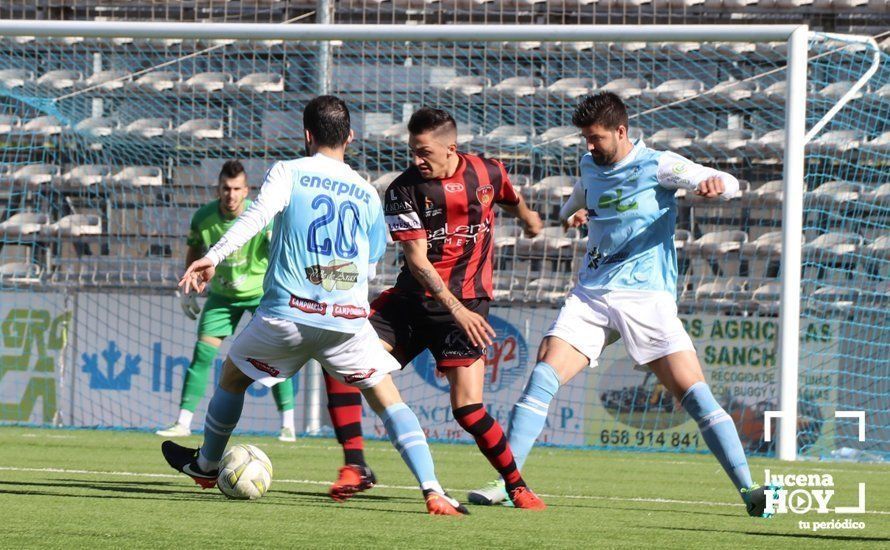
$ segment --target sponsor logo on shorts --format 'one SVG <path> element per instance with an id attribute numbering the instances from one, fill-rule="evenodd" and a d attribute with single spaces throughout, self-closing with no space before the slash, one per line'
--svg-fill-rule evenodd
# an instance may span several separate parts
<path id="1" fill-rule="evenodd" d="M 345 376 L 343 380 L 347 383 L 354 383 L 359 381 L 368 379 L 376 373 L 376 369 L 372 368 L 365 371 L 361 371 L 351 374 Z"/>
<path id="2" fill-rule="evenodd" d="M 322 302 L 318 302 L 311 300 L 298 297 L 291 295 L 289 306 L 300 310 L 306 313 L 325 315 L 328 305 L 329 304 Z"/>
<path id="3" fill-rule="evenodd" d="M 463 192 L 465 188 L 463 184 L 459 183 L 448 183 L 444 185 L 445 191 L 452 193 Z"/>
<path id="4" fill-rule="evenodd" d="M 247 357 L 246 361 L 256 368 L 256 369 L 271 375 L 271 376 L 278 377 L 281 372 L 277 369 L 276 369 L 268 364 L 260 361 L 256 359 Z"/>
<path id="5" fill-rule="evenodd" d="M 476 191 L 476 195 L 481 204 L 488 205 L 492 202 L 494 196 L 494 190 L 493 186 L 489 185 L 479 186 Z"/>
<path id="6" fill-rule="evenodd" d="M 368 314 L 365 308 L 353 305 L 341 305 L 335 304 L 333 306 L 332 315 L 335 317 L 340 317 L 350 319 L 366 318 Z"/>
<path id="7" fill-rule="evenodd" d="M 305 268 L 306 277 L 313 285 L 320 285 L 326 290 L 330 292 L 335 288 L 338 290 L 347 290 L 353 287 L 358 281 L 358 269 L 354 263 L 335 260 L 331 260 L 325 267 L 317 264 Z"/>

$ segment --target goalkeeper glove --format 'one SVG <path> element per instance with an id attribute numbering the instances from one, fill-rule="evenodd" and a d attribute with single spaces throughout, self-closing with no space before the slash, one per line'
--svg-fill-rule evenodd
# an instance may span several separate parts
<path id="1" fill-rule="evenodd" d="M 193 320 L 197 320 L 198 315 L 201 311 L 201 307 L 198 303 L 196 294 L 194 292 L 187 294 L 181 292 L 177 289 L 176 294 L 180 300 L 180 304 L 183 311 L 186 316 Z"/>

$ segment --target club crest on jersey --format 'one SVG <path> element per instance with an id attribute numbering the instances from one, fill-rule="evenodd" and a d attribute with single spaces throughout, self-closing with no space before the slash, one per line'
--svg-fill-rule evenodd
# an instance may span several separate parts
<path id="1" fill-rule="evenodd" d="M 323 302 L 319 302 L 291 295 L 289 306 L 304 312 L 305 313 L 325 315 L 327 308 L 327 303 Z"/>
<path id="2" fill-rule="evenodd" d="M 490 204 L 493 200 L 494 196 L 494 189 L 492 185 L 486 185 L 478 187 L 476 191 L 476 195 L 479 201 L 486 206 Z"/>
<path id="3" fill-rule="evenodd" d="M 463 184 L 459 183 L 446 183 L 444 186 L 445 191 L 452 193 L 463 192 L 465 188 Z"/>
<path id="4" fill-rule="evenodd" d="M 268 364 L 260 361 L 256 359 L 248 357 L 246 361 L 256 368 L 256 369 L 271 375 L 271 376 L 278 377 L 281 372 Z"/>
<path id="5" fill-rule="evenodd" d="M 328 262 L 327 266 L 313 265 L 305 268 L 306 276 L 310 283 L 316 285 L 320 285 L 329 292 L 335 290 L 347 290 L 353 287 L 358 281 L 358 269 L 354 263 L 341 261 L 335 259 Z"/>

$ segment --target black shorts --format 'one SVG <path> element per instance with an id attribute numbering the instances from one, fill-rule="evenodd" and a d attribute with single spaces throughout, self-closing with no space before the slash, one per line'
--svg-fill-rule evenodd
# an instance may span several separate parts
<path id="1" fill-rule="evenodd" d="M 485 348 L 473 346 L 464 332 L 455 322 L 450 312 L 436 300 L 413 293 L 404 292 L 394 288 L 384 291 L 371 305 L 371 313 L 369 320 L 381 340 L 393 347 L 393 354 L 403 367 L 426 349 L 430 350 L 435 359 L 438 369 L 469 366 L 485 355 Z M 464 306 L 487 319 L 489 307 L 489 299 L 460 300 Z"/>

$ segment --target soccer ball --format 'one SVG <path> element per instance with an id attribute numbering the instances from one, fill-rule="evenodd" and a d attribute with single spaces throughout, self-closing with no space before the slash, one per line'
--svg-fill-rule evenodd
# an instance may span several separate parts
<path id="1" fill-rule="evenodd" d="M 258 499 L 266 493 L 271 485 L 273 469 L 271 462 L 265 453 L 255 446 L 251 445 L 240 444 L 232 447 L 222 457 L 217 485 L 223 494 L 229 498 L 236 499 Z"/>

